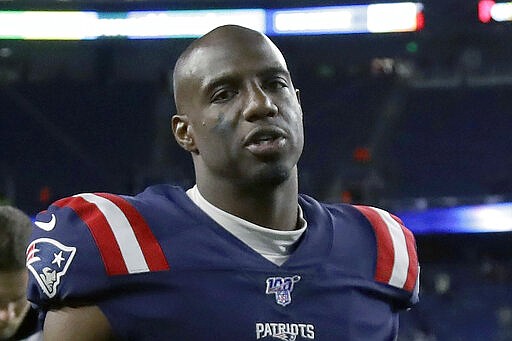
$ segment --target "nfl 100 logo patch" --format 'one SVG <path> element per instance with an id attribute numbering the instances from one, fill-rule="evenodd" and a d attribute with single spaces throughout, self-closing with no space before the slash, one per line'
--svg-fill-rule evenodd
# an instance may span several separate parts
<path id="1" fill-rule="evenodd" d="M 266 294 L 275 294 L 276 303 L 280 305 L 285 306 L 291 303 L 291 293 L 294 287 L 294 284 L 298 282 L 302 278 L 298 275 L 287 277 L 270 277 L 266 279 Z"/>

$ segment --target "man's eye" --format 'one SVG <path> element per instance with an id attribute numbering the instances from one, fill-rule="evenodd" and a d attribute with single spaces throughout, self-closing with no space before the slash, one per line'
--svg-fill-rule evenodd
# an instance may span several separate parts
<path id="1" fill-rule="evenodd" d="M 211 98 L 211 102 L 214 103 L 219 103 L 227 101 L 234 97 L 236 94 L 236 92 L 232 90 L 221 90 L 214 93 Z"/>
<path id="2" fill-rule="evenodd" d="M 274 79 L 270 81 L 267 83 L 267 87 L 271 89 L 279 89 L 288 87 L 288 85 L 286 81 L 282 79 L 278 78 L 279 79 Z"/>

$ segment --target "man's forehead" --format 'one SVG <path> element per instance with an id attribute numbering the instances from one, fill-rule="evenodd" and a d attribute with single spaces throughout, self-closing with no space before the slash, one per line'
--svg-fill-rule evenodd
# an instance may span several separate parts
<path id="1" fill-rule="evenodd" d="M 188 57 L 184 71 L 187 76 L 201 79 L 222 77 L 231 74 L 253 73 L 258 74 L 276 72 L 289 73 L 283 56 L 277 49 L 267 44 L 259 44 L 257 45 L 244 45 L 232 46 L 212 45 L 202 46 L 195 49 Z"/>

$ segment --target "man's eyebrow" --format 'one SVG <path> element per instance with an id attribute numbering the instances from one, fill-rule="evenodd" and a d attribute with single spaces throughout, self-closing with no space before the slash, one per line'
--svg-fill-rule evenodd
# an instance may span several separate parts
<path id="1" fill-rule="evenodd" d="M 231 84 L 236 82 L 238 78 L 231 74 L 222 74 L 217 76 L 203 80 L 203 81 L 201 85 L 201 89 L 206 92 L 208 92 L 217 87 L 224 84 Z"/>
<path id="2" fill-rule="evenodd" d="M 280 67 L 271 67 L 266 69 L 265 69 L 261 72 L 260 73 L 261 76 L 283 75 L 289 77 L 290 77 L 290 73 L 286 68 Z"/>

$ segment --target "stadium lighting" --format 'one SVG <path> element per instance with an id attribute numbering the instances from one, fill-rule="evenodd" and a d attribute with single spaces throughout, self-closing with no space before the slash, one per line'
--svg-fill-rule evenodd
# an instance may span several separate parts
<path id="1" fill-rule="evenodd" d="M 365 5 L 315 7 L 286 9 L 224 9 L 202 10 L 150 11 L 114 12 L 76 11 L 0 11 L 0 39 L 57 40 L 88 40 L 108 37 L 112 38 L 119 37 L 131 39 L 156 39 L 197 37 L 220 25 L 231 24 L 241 25 L 271 35 L 337 34 L 364 33 L 402 32 L 419 30 L 423 27 L 422 4 L 409 2 Z"/>
<path id="2" fill-rule="evenodd" d="M 91 30 L 97 23 L 97 14 L 94 12 L 69 12 L 47 11 L 35 12 L 37 11 L 2 11 L 0 14 L 0 38 L 5 39 L 50 39 L 69 40 L 90 39 L 97 38 Z"/>
<path id="3" fill-rule="evenodd" d="M 289 9 L 270 11 L 274 34 L 310 34 L 375 33 L 416 31 L 423 28 L 423 19 L 422 15 L 423 5 L 419 3 L 406 2 L 408 3 L 394 3 L 363 5 L 337 6 L 311 8 Z"/>
<path id="4" fill-rule="evenodd" d="M 265 11 L 261 9 L 243 9 L 241 10 L 214 10 L 192 11 L 156 12 L 129 12 L 121 24 L 118 35 L 124 35 L 130 38 L 178 38 L 197 37 L 206 33 L 212 29 L 221 25 L 230 24 L 234 24 L 244 26 L 261 32 L 265 32 Z"/>
<path id="5" fill-rule="evenodd" d="M 273 31 L 277 34 L 317 34 L 337 32 L 338 33 L 358 33 L 366 31 L 366 21 L 365 14 L 366 6 L 340 6 L 338 7 L 326 7 L 310 9 L 293 9 L 277 10 L 271 13 L 273 26 Z"/>
<path id="6" fill-rule="evenodd" d="M 411 3 L 396 3 L 394 4 L 377 4 L 369 5 L 367 11 L 367 21 L 368 31 L 374 33 L 397 32 L 417 31 L 423 28 L 423 16 L 422 11 L 423 7 L 421 4 Z"/>
<path id="7" fill-rule="evenodd" d="M 492 0 L 480 0 L 478 4 L 478 17 L 480 21 L 484 23 L 488 23 L 493 20 L 497 22 L 512 21 L 512 2 L 501 3 L 497 3 Z"/>
<path id="8" fill-rule="evenodd" d="M 430 209 L 422 211 L 413 211 L 397 212 L 397 214 L 412 231 L 416 234 L 451 233 L 470 233 L 501 232 L 508 232 L 512 231 L 512 203 L 499 203 L 497 204 L 492 204 Z"/>
<path id="9" fill-rule="evenodd" d="M 0 11 L 0 39 L 81 40 L 96 39 L 102 37 L 120 37 L 144 39 L 163 38 L 178 38 L 197 37 L 220 25 L 227 24 L 236 24 L 264 32 L 265 24 L 265 11 L 260 9 L 230 10 L 167 11 L 99 12 L 92 12 L 62 11 L 58 12 L 40 11 Z"/>
<path id="10" fill-rule="evenodd" d="M 491 11 L 491 16 L 494 20 L 499 22 L 504 21 L 512 21 L 512 2 L 507 2 L 509 3 L 497 3 L 492 6 Z"/>

